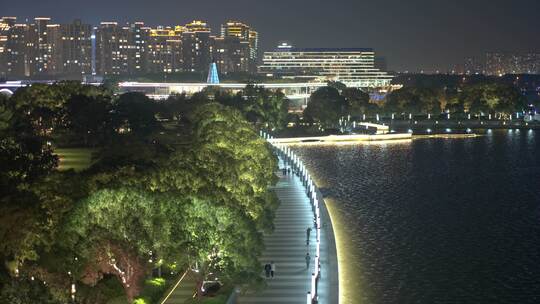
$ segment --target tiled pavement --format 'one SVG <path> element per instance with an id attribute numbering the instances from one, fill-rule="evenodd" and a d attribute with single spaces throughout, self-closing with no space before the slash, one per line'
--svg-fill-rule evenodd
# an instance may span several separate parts
<path id="1" fill-rule="evenodd" d="M 280 179 L 275 188 L 278 197 L 281 203 L 277 211 L 274 222 L 275 228 L 274 232 L 264 237 L 266 248 L 260 260 L 263 265 L 272 261 L 276 264 L 276 272 L 274 278 L 267 279 L 267 286 L 261 293 L 241 295 L 237 302 L 242 304 L 247 303 L 267 304 L 276 303 L 291 304 L 306 303 L 307 293 L 311 287 L 311 272 L 315 255 L 315 230 L 313 226 L 313 212 L 303 186 L 298 177 L 291 174 L 283 176 L 279 173 Z M 306 231 L 308 227 L 312 228 L 309 247 L 306 244 Z M 307 269 L 305 257 L 308 250 L 311 257 L 310 270 Z"/>

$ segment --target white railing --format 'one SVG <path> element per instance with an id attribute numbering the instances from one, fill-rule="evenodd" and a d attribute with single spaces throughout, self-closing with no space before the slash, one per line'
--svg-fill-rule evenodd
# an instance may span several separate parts
<path id="1" fill-rule="evenodd" d="M 314 224 L 316 227 L 316 251 L 311 278 L 311 287 L 309 291 L 307 291 L 307 304 L 318 303 L 318 283 L 320 276 L 320 258 L 321 224 L 319 203 L 322 198 L 318 197 L 317 193 L 320 193 L 317 188 L 305 166 L 296 154 L 287 146 L 282 144 L 276 143 L 272 141 L 273 137 L 267 133 L 261 131 L 261 136 L 267 140 L 276 150 L 284 162 L 292 167 L 293 171 L 297 173 L 305 188 L 312 207 L 314 219 Z"/>

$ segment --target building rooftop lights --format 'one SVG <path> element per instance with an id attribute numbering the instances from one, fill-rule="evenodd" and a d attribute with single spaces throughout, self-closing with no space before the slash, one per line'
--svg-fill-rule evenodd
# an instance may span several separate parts
<path id="1" fill-rule="evenodd" d="M 291 49 L 293 46 L 286 42 L 283 42 L 278 45 L 278 49 Z"/>

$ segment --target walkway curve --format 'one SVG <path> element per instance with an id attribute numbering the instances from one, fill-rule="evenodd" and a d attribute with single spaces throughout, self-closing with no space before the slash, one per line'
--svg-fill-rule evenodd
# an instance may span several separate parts
<path id="1" fill-rule="evenodd" d="M 242 304 L 253 303 L 268 304 L 281 303 L 286 304 L 314 303 L 337 304 L 339 300 L 338 267 L 336 248 L 332 224 L 320 192 L 314 184 L 304 166 L 288 147 L 282 146 L 275 146 L 280 157 L 279 168 L 291 168 L 291 174 L 284 174 L 278 171 L 279 180 L 274 189 L 280 201 L 280 205 L 278 209 L 274 220 L 275 230 L 270 234 L 263 236 L 266 247 L 260 260 L 263 265 L 272 261 L 276 264 L 275 278 L 267 278 L 267 287 L 259 292 L 239 296 L 236 302 Z M 306 229 L 311 227 L 310 244 L 306 246 Z M 306 268 L 306 255 L 308 251 L 311 257 L 309 268 Z M 319 218 L 316 225 L 314 219 L 318 214 Z M 317 239 L 319 250 L 317 255 Z M 315 266 L 317 260 L 320 267 Z M 317 237 L 317 231 L 321 234 Z M 317 224 L 320 229 L 316 230 Z"/>

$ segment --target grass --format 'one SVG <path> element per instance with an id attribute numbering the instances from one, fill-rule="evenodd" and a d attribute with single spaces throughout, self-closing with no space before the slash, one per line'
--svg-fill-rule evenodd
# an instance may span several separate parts
<path id="1" fill-rule="evenodd" d="M 72 169 L 76 171 L 80 171 L 84 170 L 88 168 L 93 164 L 92 155 L 98 149 L 82 148 L 59 148 L 54 150 L 55 154 L 59 156 L 59 164 L 58 169 L 62 171 Z"/>

